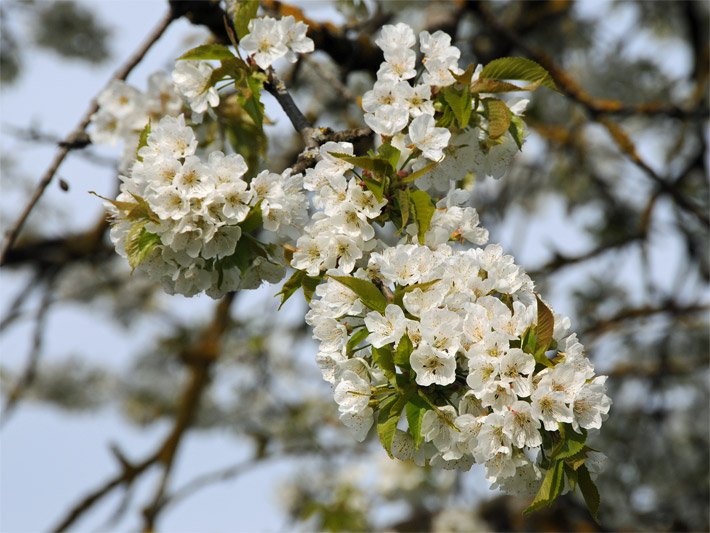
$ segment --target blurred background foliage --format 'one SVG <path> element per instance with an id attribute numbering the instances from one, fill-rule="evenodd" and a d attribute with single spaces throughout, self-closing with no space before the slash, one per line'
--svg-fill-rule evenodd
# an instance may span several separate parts
<path id="1" fill-rule="evenodd" d="M 417 29 L 448 30 L 468 61 L 483 63 L 505 55 L 523 55 L 542 63 L 555 76 L 562 93 L 536 92 L 526 116 L 531 130 L 525 149 L 504 180 L 475 182 L 472 199 L 492 237 L 517 256 L 545 296 L 567 311 L 599 372 L 608 374 L 613 413 L 592 443 L 610 457 L 598 484 L 603 497 L 599 525 L 592 522 L 575 495 L 564 496 L 553 510 L 522 518 L 523 502 L 488 491 L 479 474 L 432 471 L 388 460 L 377 443 L 357 444 L 342 431 L 331 396 L 313 362 L 315 349 L 302 318 L 304 304 L 289 302 L 287 317 L 275 314 L 272 298 L 243 294 L 211 313 L 203 303 L 191 320 L 173 311 L 172 301 L 144 280 L 130 276 L 127 265 L 111 251 L 103 219 L 71 235 L 48 235 L 30 225 L 2 265 L 4 270 L 26 273 L 27 285 L 13 287 L 16 296 L 3 303 L 0 333 L 6 334 L 23 321 L 35 324 L 25 366 L 2 366 L 5 423 L 22 401 L 46 402 L 73 412 L 119 406 L 126 419 L 142 427 L 169 420 L 173 429 L 155 455 L 177 446 L 184 433 L 222 427 L 253 451 L 245 461 L 205 476 L 143 508 L 158 514 L 207 484 L 228 480 L 275 458 L 291 457 L 300 470 L 275 485 L 290 529 L 433 531 L 709 530 L 708 441 L 708 278 L 708 3 L 689 1 L 576 2 L 559 0 L 533 2 L 336 0 L 345 25 L 310 23 L 321 51 L 299 61 L 283 76 L 307 116 L 317 125 L 338 129 L 363 126 L 357 99 L 371 84 L 380 59 L 371 39 L 381 24 L 405 21 Z M 19 78 L 28 55 L 39 49 L 92 65 L 112 58 L 110 27 L 93 13 L 90 3 L 9 1 L 0 4 L 0 71 L 4 86 Z M 127 333 L 150 319 L 161 325 L 153 340 L 136 353 L 125 371 L 99 366 L 83 353 L 72 353 L 58 361 L 42 361 L 46 318 L 63 305 L 99 310 L 95 319 L 119 323 Z M 291 165 L 302 148 L 296 135 L 282 128 L 269 138 L 268 157 L 260 162 L 277 171 Z M 180 2 L 179 11 L 225 38 L 211 16 L 223 6 L 207 2 Z M 303 14 L 288 3 L 261 1 L 265 13 L 309 15 L 309 1 L 300 2 Z M 35 179 L 14 172 L 11 157 L 3 155 L 3 187 Z M 202 369 L 192 356 L 210 342 L 218 347 L 213 363 Z M 141 473 L 157 463 L 130 463 L 117 451 L 122 470 Z M 17 33 L 18 21 L 31 22 L 31 32 Z M 140 503 L 120 509 L 124 513 L 140 513 Z M 118 474 L 119 486 L 134 481 Z M 246 134 L 234 125 L 233 137 Z"/>

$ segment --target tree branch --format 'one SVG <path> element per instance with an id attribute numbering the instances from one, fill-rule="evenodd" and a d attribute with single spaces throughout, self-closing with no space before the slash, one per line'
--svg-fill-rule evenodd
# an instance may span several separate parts
<path id="1" fill-rule="evenodd" d="M 306 146 L 311 147 L 311 140 L 313 128 L 309 121 L 305 117 L 293 100 L 284 83 L 277 76 L 273 68 L 269 68 L 267 72 L 268 80 L 264 87 L 277 101 L 291 122 L 293 126 L 301 135 L 306 143 Z"/>
<path id="2" fill-rule="evenodd" d="M 710 306 L 702 304 L 691 304 L 683 306 L 672 300 L 661 305 L 655 306 L 648 305 L 640 307 L 624 309 L 609 318 L 603 319 L 591 325 L 581 333 L 585 336 L 600 336 L 624 325 L 627 321 L 648 318 L 658 315 L 667 314 L 674 318 L 706 312 Z"/>
<path id="3" fill-rule="evenodd" d="M 534 279 L 541 276 L 546 276 L 563 268 L 592 259 L 609 251 L 618 249 L 638 241 L 644 240 L 644 234 L 634 234 L 617 241 L 602 244 L 591 250 L 575 256 L 566 255 L 556 252 L 554 258 L 545 264 L 527 273 Z"/>

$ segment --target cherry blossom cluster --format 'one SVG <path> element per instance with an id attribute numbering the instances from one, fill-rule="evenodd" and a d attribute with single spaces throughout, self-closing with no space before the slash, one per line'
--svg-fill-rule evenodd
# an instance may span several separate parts
<path id="1" fill-rule="evenodd" d="M 363 188 L 359 179 L 352 174 L 348 178 L 345 174 L 353 168 L 352 164 L 331 155 L 331 152 L 353 155 L 353 144 L 344 142 L 328 142 L 320 147 L 321 160 L 312 168 L 307 170 L 304 179 L 304 189 L 314 192 L 312 204 L 317 209 L 303 235 L 297 240 L 297 250 L 294 254 L 291 264 L 294 268 L 305 271 L 309 276 L 317 276 L 323 271 L 337 267 L 342 273 L 352 272 L 357 261 L 363 258 L 363 254 L 373 249 L 375 233 L 371 220 L 379 216 L 383 207 L 388 203 L 384 200 L 378 200 L 373 193 Z"/>
<path id="2" fill-rule="evenodd" d="M 111 237 L 119 254 L 130 259 L 133 254 L 150 249 L 137 267 L 162 284 L 166 292 L 189 296 L 205 291 L 214 298 L 239 288 L 253 288 L 265 280 L 276 283 L 284 276 L 283 257 L 270 257 L 278 252 L 278 248 L 267 249 L 252 237 L 244 234 L 241 224 L 251 215 L 258 219 L 258 226 L 271 233 L 275 242 L 286 242 L 290 236 L 298 235 L 307 218 L 307 205 L 300 174 L 292 175 L 289 168 L 280 175 L 264 170 L 248 182 L 244 178 L 248 168 L 241 155 L 212 151 L 206 161 L 196 155 L 197 143 L 193 130 L 185 124 L 184 115 L 176 117 L 166 117 L 153 127 L 128 176 L 121 176 L 121 190 L 116 202 L 106 204 L 114 216 Z M 249 238 L 261 252 L 242 270 L 232 262 L 239 240 Z"/>
<path id="3" fill-rule="evenodd" d="M 311 53 L 314 49 L 314 42 L 306 36 L 308 27 L 305 23 L 298 21 L 292 16 L 288 16 L 278 19 L 266 16 L 252 19 L 248 24 L 249 33 L 240 40 L 239 45 L 254 61 L 259 67 L 265 70 L 272 66 L 277 60 L 283 58 L 292 63 L 296 62 L 298 54 Z"/>
<path id="4" fill-rule="evenodd" d="M 568 334 L 569 320 L 558 316 L 554 333 L 554 356 L 543 355 L 550 365 L 541 365 L 534 355 L 523 350 L 525 333 L 536 326 L 539 304 L 530 279 L 498 245 L 457 251 L 444 244 L 434 250 L 422 245 L 402 244 L 371 254 L 367 268 L 356 270 L 354 277 L 372 282 L 389 298 L 384 312 L 373 310 L 339 278 L 331 277 L 316 289 L 307 318 L 320 345 L 317 360 L 325 379 L 334 385 L 334 394 L 343 422 L 359 441 L 364 439 L 375 419 L 375 411 L 387 396 L 405 393 L 428 404 L 419 429 L 425 442 L 415 451 L 412 432 L 397 431 L 391 448 L 394 456 L 449 469 L 469 469 L 474 462 L 484 464 L 490 481 L 511 492 L 536 492 L 542 472 L 534 459 L 543 441 L 543 433 L 557 431 L 560 424 L 569 424 L 576 431 L 599 428 L 611 405 L 605 393 L 605 376 L 597 377 L 575 334 Z M 380 365 L 380 350 L 396 354 L 395 387 L 391 370 Z M 355 344 L 351 340 L 358 331 L 367 331 L 367 336 L 360 334 Z"/>
<path id="5" fill-rule="evenodd" d="M 426 70 L 419 83 L 411 85 L 410 80 L 417 78 L 416 62 L 417 54 L 412 48 L 416 43 L 414 32 L 407 24 L 400 23 L 395 26 L 385 25 L 376 43 L 383 51 L 385 59 L 377 73 L 377 79 L 372 89 L 363 95 L 362 102 L 365 122 L 377 133 L 386 137 L 392 137 L 401 133 L 407 128 L 408 135 L 404 143 L 420 149 L 423 157 L 429 160 L 438 161 L 443 157 L 443 150 L 448 144 L 451 134 L 448 129 L 435 127 L 433 92 L 456 81 L 451 72 L 459 73 L 458 62 L 460 51 L 450 44 L 450 36 L 441 31 L 431 34 L 425 31 L 420 33 L 420 49 L 424 56 L 422 62 Z"/>
<path id="6" fill-rule="evenodd" d="M 223 296 L 227 292 L 282 280 L 288 264 L 297 271 L 283 287 L 284 300 L 302 286 L 307 299 L 314 292 L 306 319 L 319 343 L 317 364 L 332 387 L 342 422 L 362 442 L 375 421 L 384 448 L 396 458 L 446 469 L 468 469 L 475 463 L 484 464 L 489 481 L 511 493 L 535 494 L 543 476 L 573 456 L 556 459 L 551 445 L 569 442 L 567 431 L 581 435 L 577 468 L 595 453 L 584 445 L 587 430 L 599 429 L 610 408 L 603 375 L 597 377 L 566 317 L 554 316 L 535 292 L 532 280 L 498 244 L 490 244 L 475 209 L 467 205 L 471 192 L 458 188 L 468 175 L 502 177 L 524 141 L 524 99 L 512 105 L 481 92 L 499 82 L 506 91 L 512 85 L 488 77 L 476 86 L 485 70 L 459 67 L 460 52 L 445 32 L 420 32 L 418 38 L 407 24 L 385 25 L 376 41 L 385 56 L 373 87 L 361 97 L 365 123 L 376 133 L 374 150 L 357 155 L 351 142 L 327 142 L 319 147 L 319 160 L 305 175 L 265 170 L 251 177 L 242 155 L 198 151 L 198 140 L 182 114 L 184 98 L 197 125 L 205 114 L 221 114 L 217 83 L 225 79 L 237 88 L 237 99 L 259 92 L 267 71 L 280 57 L 290 61 L 314 48 L 305 24 L 290 16 L 252 18 L 236 52 L 218 44 L 198 47 L 179 60 L 171 76 L 152 76 L 147 96 L 118 81 L 100 96 L 92 136 L 97 142 L 127 138 L 136 162 L 124 168 L 119 197 L 107 203 L 113 217 L 111 236 L 117 251 L 171 294 Z M 264 118 L 258 98 L 245 108 L 256 125 Z"/>
<path id="7" fill-rule="evenodd" d="M 478 178 L 491 177 L 497 179 L 502 178 L 507 172 L 513 160 L 519 149 L 511 135 L 507 132 L 502 138 L 502 142 L 484 150 L 482 146 L 486 137 L 485 129 L 477 127 L 472 127 L 454 135 L 445 151 L 445 158 L 429 172 L 416 181 L 422 189 L 440 193 L 448 191 L 452 181 L 463 180 L 468 173 L 472 173 Z M 511 106 L 511 110 L 523 112 L 528 100 L 520 100 L 517 105 Z M 423 167 L 425 162 L 415 161 L 412 166 L 415 171 Z"/>
<path id="8" fill-rule="evenodd" d="M 135 159 L 135 151 L 141 131 L 149 120 L 158 120 L 165 116 L 176 116 L 182 111 L 183 105 L 182 99 L 167 75 L 163 72 L 156 72 L 149 77 L 147 91 L 144 93 L 121 80 L 113 80 L 105 90 L 100 93 L 97 99 L 98 109 L 91 117 L 90 139 L 93 143 L 115 145 L 118 141 L 124 143 L 126 152 L 122 169 Z"/>

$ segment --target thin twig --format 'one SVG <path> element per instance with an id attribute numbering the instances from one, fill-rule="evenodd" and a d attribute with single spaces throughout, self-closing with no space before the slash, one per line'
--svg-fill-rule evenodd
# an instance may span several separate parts
<path id="1" fill-rule="evenodd" d="M 8 393 L 5 400 L 0 427 L 4 427 L 28 388 L 32 385 L 36 377 L 38 364 L 41 356 L 45 332 L 45 327 L 49 309 L 50 309 L 52 300 L 51 298 L 53 290 L 56 271 L 52 271 L 48 276 L 45 289 L 38 307 L 35 322 L 32 347 L 27 359 L 25 367 L 21 374 L 12 388 Z"/>
<path id="2" fill-rule="evenodd" d="M 639 241 L 643 242 L 644 234 L 633 234 L 621 239 L 608 243 L 604 243 L 593 249 L 575 256 L 565 255 L 556 252 L 554 258 L 549 261 L 545 264 L 537 268 L 529 270 L 529 275 L 534 279 L 538 277 L 548 275 L 565 267 L 570 266 L 584 262 L 599 256 L 609 251 L 619 249 Z"/>
<path id="3" fill-rule="evenodd" d="M 268 82 L 264 87 L 277 101 L 284 111 L 294 127 L 301 135 L 306 143 L 306 146 L 312 146 L 311 138 L 312 126 L 295 103 L 282 80 L 280 80 L 272 68 L 267 70 Z"/>
<path id="4" fill-rule="evenodd" d="M 24 128 L 12 125 L 5 125 L 4 128 L 9 134 L 23 141 L 35 143 L 41 143 L 63 147 L 67 142 L 58 136 L 49 133 L 43 132 L 34 127 Z M 105 157 L 89 150 L 83 150 L 80 154 L 81 157 L 92 163 L 103 166 L 116 166 L 116 162 L 115 158 Z M 73 145 L 68 145 L 73 149 L 78 149 L 88 145 L 88 143 L 81 146 L 76 143 Z"/>
<path id="5" fill-rule="evenodd" d="M 221 340 L 231 320 L 229 311 L 237 293 L 229 293 L 217 305 L 212 321 L 195 344 L 186 347 L 178 356 L 189 367 L 190 377 L 184 389 L 172 429 L 156 449 L 140 462 L 133 464 L 120 454 L 115 454 L 121 467 L 121 471 L 90 493 L 71 508 L 52 531 L 63 531 L 67 529 L 114 489 L 123 486 L 129 488 L 135 479 L 151 467 L 158 464 L 162 464 L 163 472 L 160 482 L 150 504 L 145 507 L 144 514 L 147 529 L 152 530 L 161 507 L 178 448 L 186 432 L 190 427 L 199 406 L 200 400 L 209 382 L 209 371 L 219 356 L 221 347 Z"/>
<path id="6" fill-rule="evenodd" d="M 657 306 L 645 306 L 634 308 L 624 309 L 609 318 L 603 319 L 591 325 L 581 333 L 585 336 L 600 336 L 624 325 L 629 321 L 644 319 L 659 315 L 668 314 L 675 320 L 679 317 L 708 312 L 709 305 L 696 303 L 682 306 L 672 300 Z"/>
<path id="7" fill-rule="evenodd" d="M 262 456 L 250 458 L 229 467 L 219 469 L 199 475 L 174 492 L 170 495 L 166 496 L 163 502 L 163 509 L 172 506 L 187 498 L 196 492 L 210 485 L 231 480 L 272 457 L 269 455 L 262 455 Z"/>
<path id="8" fill-rule="evenodd" d="M 9 306 L 7 312 L 0 322 L 0 333 L 9 326 L 22 315 L 21 308 L 22 305 L 37 286 L 42 277 L 42 271 L 36 271 L 26 284 L 17 294 Z"/>
<path id="9" fill-rule="evenodd" d="M 90 493 L 73 506 L 57 526 L 54 527 L 50 530 L 56 532 L 64 531 L 68 528 L 85 513 L 114 489 L 123 485 L 130 486 L 135 479 L 158 460 L 158 453 L 153 453 L 141 462 L 128 468 L 125 468 L 119 473 L 102 484 L 96 489 Z"/>
<path id="10" fill-rule="evenodd" d="M 16 240 L 28 217 L 52 180 L 61 165 L 71 150 L 86 146 L 88 142 L 85 131 L 91 120 L 92 115 L 98 110 L 98 95 L 92 101 L 89 107 L 74 130 L 60 143 L 60 147 L 54 158 L 40 180 L 32 196 L 15 223 L 7 232 L 0 253 L 0 264 L 4 263 L 5 256 Z M 174 11 L 169 10 L 143 43 L 121 68 L 115 72 L 105 87 L 115 80 L 125 80 L 130 73 L 142 60 L 148 51 L 163 34 L 175 17 Z"/>
<path id="11" fill-rule="evenodd" d="M 307 148 L 299 154 L 295 164 L 291 167 L 294 174 L 301 173 L 307 169 L 315 165 L 320 156 L 317 147 L 329 141 L 338 142 L 355 142 L 368 137 L 372 135 L 372 131 L 368 128 L 360 128 L 338 131 L 333 131 L 328 128 L 317 128 L 311 130 L 309 139 L 312 147 Z"/>

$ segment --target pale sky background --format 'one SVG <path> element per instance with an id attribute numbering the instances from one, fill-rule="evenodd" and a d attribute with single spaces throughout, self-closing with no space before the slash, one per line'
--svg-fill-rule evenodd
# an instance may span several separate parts
<path id="1" fill-rule="evenodd" d="M 157 423 L 144 430 L 128 423 L 113 407 L 92 413 L 72 414 L 45 404 L 24 401 L 0 435 L 0 531 L 9 533 L 42 531 L 53 525 L 77 499 L 116 472 L 115 461 L 107 447 L 112 441 L 136 458 L 153 449 L 168 429 L 168 423 Z M 36 122 L 42 131 L 63 136 L 74 127 L 90 100 L 163 15 L 167 4 L 162 0 L 140 1 L 90 1 L 102 21 L 112 27 L 113 58 L 98 68 L 88 68 L 84 63 L 64 61 L 47 52 L 34 50 L 26 55 L 21 80 L 0 92 L 0 129 Z M 158 528 L 163 531 L 273 531 L 290 529 L 279 506 L 275 485 L 294 471 L 294 464 L 282 461 L 261 466 L 231 482 L 207 488 L 163 514 Z M 44 360 L 58 360 L 74 353 L 88 357 L 89 361 L 119 369 L 128 368 L 136 351 L 151 341 L 162 326 L 156 318 L 133 328 L 128 339 L 125 330 L 111 323 L 110 316 L 95 309 L 64 305 L 51 311 L 46 334 Z M 492 233 L 491 242 L 498 242 L 522 264 L 532 268 L 543 263 L 555 246 L 569 253 L 583 252 L 590 244 L 578 229 L 599 216 L 592 212 L 577 212 L 570 221 L 562 203 L 549 201 L 545 217 L 529 221 L 521 210 L 511 213 L 505 225 Z M 70 156 L 58 174 L 72 186 L 66 194 L 53 182 L 43 199 L 44 204 L 64 207 L 67 217 L 42 226 L 47 235 L 65 233 L 67 227 L 80 228 L 98 218 L 102 203 L 86 193 L 90 190 L 111 196 L 115 176 L 113 171 Z M 247 453 L 226 431 L 188 432 L 174 469 L 173 488 L 199 474 L 237 461 Z M 202 34 L 183 19 L 175 22 L 127 81 L 143 91 L 149 74 L 167 66 L 188 47 L 183 37 Z M 51 147 L 20 142 L 1 131 L 2 153 L 12 153 L 29 182 L 35 184 L 55 152 Z M 20 369 L 31 345 L 32 320 L 25 320 L 0 339 L 3 366 Z M 679 243 L 660 232 L 650 252 L 665 259 L 654 262 L 657 279 L 673 279 L 680 254 Z M 559 313 L 571 312 L 570 303 L 561 296 L 585 274 L 576 269 L 555 278 L 555 286 L 545 295 Z M 117 503 L 117 492 L 78 523 L 78 531 L 98 531 Z M 213 302 L 208 298 L 173 297 L 168 300 L 186 316 L 204 316 Z M 27 193 L 3 181 L 0 207 L 13 220 Z M 0 305 L 4 309 L 25 278 L 13 272 L 1 272 Z M 275 306 L 276 286 L 257 290 L 249 303 L 241 302 L 236 313 L 247 312 L 247 307 Z M 628 19 L 623 12 L 600 34 L 599 47 L 628 29 Z M 633 285 L 640 283 L 635 253 L 617 274 Z M 682 49 L 660 55 L 670 70 L 681 68 L 689 59 Z M 156 476 L 150 474 L 148 482 L 139 484 L 133 502 L 142 505 L 153 490 Z M 316 18 L 336 16 L 320 2 L 302 2 Z M 130 512 L 117 529 L 133 530 L 141 526 L 135 512 Z M 625 180 L 630 193 L 648 184 L 631 173 Z M 640 147 L 653 166 L 659 155 L 651 141 Z M 579 8 L 591 17 L 598 13 L 600 2 L 589 0 Z M 634 43 L 630 48 L 636 54 L 654 54 L 654 50 Z M 269 97 L 267 101 L 269 115 L 284 119 Z M 533 157 L 536 151 L 533 139 L 520 157 Z M 100 148 L 100 154 L 118 156 L 118 148 Z M 602 263 L 597 261 L 586 269 L 593 273 Z M 480 478 L 480 472 L 471 474 L 471 479 Z"/>

